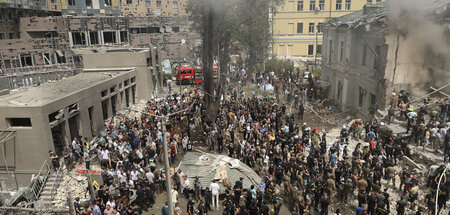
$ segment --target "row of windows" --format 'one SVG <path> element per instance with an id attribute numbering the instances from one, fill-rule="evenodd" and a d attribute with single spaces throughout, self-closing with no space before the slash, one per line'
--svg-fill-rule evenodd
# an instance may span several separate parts
<path id="1" fill-rule="evenodd" d="M 8 39 L 7 37 L 6 39 L 6 33 L 1 33 L 0 31 L 0 40 Z M 17 38 L 15 36 L 15 33 L 8 33 L 9 39 L 13 39 Z"/>
<path id="2" fill-rule="evenodd" d="M 372 67 L 373 69 L 377 69 L 379 68 L 379 64 L 381 52 L 381 46 L 375 44 L 374 49 L 374 57 Z M 361 66 L 366 66 L 367 64 L 367 57 L 368 47 L 365 43 L 362 47 Z M 344 58 L 343 57 L 345 53 L 344 41 L 340 41 L 339 44 L 339 53 L 338 58 L 339 62 L 343 62 Z M 328 58 L 328 62 L 332 62 L 333 48 L 333 41 L 329 39 Z"/>
<path id="3" fill-rule="evenodd" d="M 308 32 L 310 33 L 314 33 L 315 31 L 315 24 L 314 22 L 310 22 L 308 28 Z M 303 33 L 303 23 L 297 23 L 297 33 Z M 318 23 L 317 28 L 317 33 L 321 33 L 322 32 L 322 28 L 321 30 L 320 25 L 323 23 Z"/>
<path id="4" fill-rule="evenodd" d="M 316 8 L 316 0 L 310 0 L 309 6 L 309 10 L 311 11 L 315 11 L 317 10 L 321 11 L 325 10 L 325 0 L 318 0 L 318 4 Z M 304 11 L 304 1 L 302 0 L 298 0 L 297 3 L 297 11 Z M 336 0 L 336 10 L 342 10 L 342 8 L 343 0 Z M 345 10 L 351 10 L 351 0 L 345 0 Z"/>
<path id="5" fill-rule="evenodd" d="M 318 0 L 318 5 L 316 5 L 316 0 L 310 0 L 309 6 L 309 10 L 312 11 L 317 11 L 315 10 L 321 11 L 325 10 L 325 0 Z M 351 10 L 351 0 L 340 0 L 336 0 L 335 10 L 342 10 L 342 6 L 343 2 L 344 1 L 344 9 L 347 10 Z M 297 11 L 304 11 L 304 1 L 302 0 L 298 0 L 297 3 Z M 367 0 L 367 3 L 372 4 L 373 2 L 373 0 Z M 377 2 L 381 2 L 381 0 L 374 0 Z"/>
<path id="6" fill-rule="evenodd" d="M 294 46 L 293 45 L 289 45 L 287 46 L 288 48 L 284 45 L 280 44 L 279 46 L 278 53 L 279 56 L 293 56 L 294 54 Z M 315 45 L 311 44 L 307 46 L 307 55 L 309 56 L 313 56 L 314 54 L 314 46 Z M 322 53 L 322 46 L 321 44 L 316 46 L 316 55 L 321 55 Z M 297 48 L 303 48 L 301 46 Z M 296 49 L 297 47 L 297 46 L 295 47 Z"/>
<path id="7" fill-rule="evenodd" d="M 152 0 L 145 0 L 145 7 L 147 8 L 151 8 L 152 6 Z M 92 7 L 93 5 L 92 0 L 85 0 L 85 3 L 86 7 Z M 156 8 L 162 8 L 162 0 L 156 0 Z M 179 5 L 177 0 L 173 1 L 172 2 L 172 8 L 177 9 Z M 71 6 L 75 6 L 76 4 L 76 0 L 68 0 L 68 5 Z M 112 6 L 112 0 L 104 0 L 105 6 Z M 132 7 L 133 1 L 134 0 L 126 0 L 127 7 Z"/>

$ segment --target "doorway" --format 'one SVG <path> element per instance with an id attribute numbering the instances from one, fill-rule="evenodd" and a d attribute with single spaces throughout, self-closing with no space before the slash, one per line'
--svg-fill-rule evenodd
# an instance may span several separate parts
<path id="1" fill-rule="evenodd" d="M 70 118 L 69 119 L 69 126 L 70 136 L 70 140 L 73 140 L 75 136 L 76 137 L 79 137 L 79 126 L 78 119 L 79 121 L 79 116 L 78 114 Z"/>
<path id="2" fill-rule="evenodd" d="M 64 141 L 63 129 L 62 122 L 51 129 L 52 135 L 55 151 L 56 154 L 61 157 L 63 152 L 64 146 Z"/>

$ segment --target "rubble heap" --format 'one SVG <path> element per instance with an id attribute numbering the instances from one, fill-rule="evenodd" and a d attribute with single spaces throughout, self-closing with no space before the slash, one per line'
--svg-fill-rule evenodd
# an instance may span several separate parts
<path id="1" fill-rule="evenodd" d="M 65 204 L 66 201 L 68 197 L 68 195 L 69 191 L 72 195 L 73 200 L 74 199 L 78 197 L 81 199 L 85 199 L 86 188 L 88 187 L 88 179 L 85 175 L 77 174 L 71 175 L 73 174 L 66 174 L 63 178 L 57 191 L 57 193 L 52 203 L 58 205 Z"/>

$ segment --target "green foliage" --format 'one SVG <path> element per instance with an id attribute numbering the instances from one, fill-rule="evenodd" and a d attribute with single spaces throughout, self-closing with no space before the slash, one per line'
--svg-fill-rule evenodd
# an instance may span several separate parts
<path id="1" fill-rule="evenodd" d="M 202 30 L 203 21 L 202 17 L 209 8 L 210 5 L 214 12 L 214 40 L 213 44 L 217 44 L 217 41 L 221 40 L 225 31 L 230 31 L 231 35 L 231 40 L 242 44 L 248 55 L 255 55 L 252 61 L 254 65 L 257 62 L 262 62 L 262 59 L 267 59 L 270 50 L 269 45 L 272 39 L 269 18 L 269 10 L 275 12 L 277 7 L 282 6 L 286 0 L 188 0 L 187 5 L 187 10 L 190 14 L 194 29 L 201 34 Z"/>
<path id="2" fill-rule="evenodd" d="M 271 71 L 278 72 L 284 69 L 288 71 L 289 70 L 293 71 L 294 70 L 294 66 L 291 61 L 290 61 L 286 59 L 282 59 L 272 58 L 266 62 L 266 71 Z"/>

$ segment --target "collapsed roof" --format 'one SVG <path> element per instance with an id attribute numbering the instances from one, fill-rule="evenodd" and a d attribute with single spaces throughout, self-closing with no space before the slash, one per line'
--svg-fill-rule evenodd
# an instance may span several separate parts
<path id="1" fill-rule="evenodd" d="M 252 185 L 255 185 L 261 181 L 261 178 L 252 168 L 236 159 L 223 155 L 198 152 L 187 152 L 184 156 L 179 168 L 193 183 L 195 176 L 198 176 L 200 181 L 201 181 L 202 187 L 209 187 L 209 186 L 213 179 L 219 179 L 221 183 L 224 178 L 229 179 L 233 186 L 236 180 L 237 182 L 241 177 L 244 178 L 243 185 L 244 188 L 248 188 Z M 223 184 L 219 183 L 219 186 L 222 191 L 225 190 Z"/>

